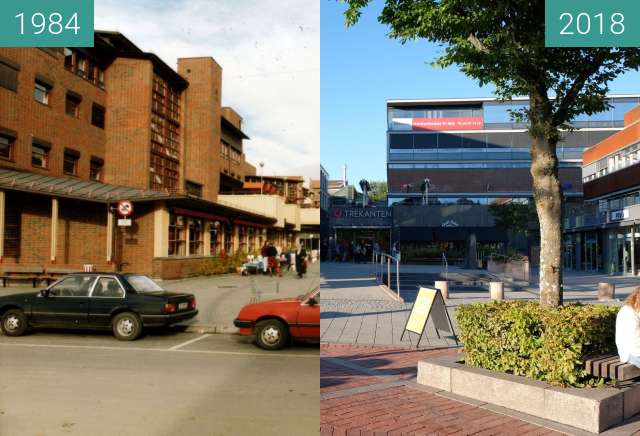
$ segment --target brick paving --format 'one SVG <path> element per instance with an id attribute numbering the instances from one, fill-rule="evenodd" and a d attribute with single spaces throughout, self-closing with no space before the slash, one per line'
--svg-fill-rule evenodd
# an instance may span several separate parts
<path id="1" fill-rule="evenodd" d="M 445 348 L 429 350 L 413 350 L 401 348 L 365 346 L 338 344 L 322 344 L 321 349 L 321 435 L 420 435 L 424 434 L 443 435 L 497 435 L 558 435 L 563 434 L 510 416 L 497 413 L 477 405 L 464 403 L 429 391 L 414 383 L 417 371 L 417 361 L 424 358 L 457 353 L 457 348 Z"/>

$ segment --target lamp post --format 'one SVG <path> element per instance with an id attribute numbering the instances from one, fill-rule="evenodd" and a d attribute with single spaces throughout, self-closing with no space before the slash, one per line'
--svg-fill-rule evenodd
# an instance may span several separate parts
<path id="1" fill-rule="evenodd" d="M 259 165 L 261 169 L 260 173 L 261 177 L 260 182 L 261 180 L 260 189 L 260 194 L 262 197 L 263 193 L 263 174 L 264 162 L 260 160 Z"/>

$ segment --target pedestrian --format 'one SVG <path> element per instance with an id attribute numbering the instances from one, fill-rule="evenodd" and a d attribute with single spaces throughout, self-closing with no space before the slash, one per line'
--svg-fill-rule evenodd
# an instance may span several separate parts
<path id="1" fill-rule="evenodd" d="M 274 272 L 278 272 L 279 268 L 278 269 L 277 252 L 277 248 L 270 241 L 266 251 L 268 258 L 268 268 L 270 276 L 272 277 Z"/>
<path id="2" fill-rule="evenodd" d="M 306 274 L 307 262 L 307 254 L 305 248 L 300 244 L 298 244 L 298 248 L 295 254 L 296 264 L 296 270 L 299 278 L 303 278 L 303 275 Z"/>

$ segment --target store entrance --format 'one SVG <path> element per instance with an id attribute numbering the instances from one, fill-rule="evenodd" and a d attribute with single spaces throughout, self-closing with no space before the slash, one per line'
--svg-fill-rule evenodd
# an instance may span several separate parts
<path id="1" fill-rule="evenodd" d="M 378 244 L 381 252 L 390 253 L 390 229 L 386 228 L 335 228 L 335 241 L 332 253 L 333 259 L 337 261 L 349 262 L 366 260 L 371 261 L 374 245 Z M 360 257 L 355 250 L 359 245 Z"/>

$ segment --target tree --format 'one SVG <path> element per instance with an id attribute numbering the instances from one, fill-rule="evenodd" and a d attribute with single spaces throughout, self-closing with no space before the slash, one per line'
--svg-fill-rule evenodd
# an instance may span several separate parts
<path id="1" fill-rule="evenodd" d="M 536 212 L 532 203 L 523 204 L 519 203 L 510 202 L 501 204 L 496 203 L 489 205 L 489 211 L 494 217 L 496 227 L 500 228 L 515 235 L 522 234 L 527 234 L 529 229 L 529 224 L 536 219 Z M 507 252 L 511 245 L 511 237 L 509 237 L 507 244 Z"/>
<path id="2" fill-rule="evenodd" d="M 635 48 L 546 48 L 544 42 L 545 0 L 504 0 L 499 2 L 483 0 L 385 0 L 385 6 L 379 17 L 380 22 L 390 27 L 389 37 L 403 41 L 422 39 L 444 45 L 443 54 L 433 62 L 434 66 L 445 67 L 456 65 L 468 76 L 478 81 L 480 85 L 494 84 L 497 97 L 507 100 L 515 96 L 529 96 L 528 108 L 512 113 L 513 119 L 529 121 L 531 164 L 530 172 L 533 178 L 533 194 L 540 225 L 540 302 L 544 305 L 556 306 L 562 304 L 562 219 L 563 197 L 561 184 L 558 177 L 557 143 L 562 139 L 562 131 L 571 129 L 570 123 L 577 115 L 597 113 L 609 108 L 605 98 L 612 80 L 627 70 L 639 70 L 640 50 Z M 347 26 L 356 24 L 363 8 L 370 4 L 372 0 L 341 0 L 349 4 L 345 14 Z"/>
<path id="3" fill-rule="evenodd" d="M 388 192 L 387 183 L 383 181 L 370 181 L 371 190 L 370 197 L 372 201 L 377 201 L 386 200 L 387 194 Z"/>

